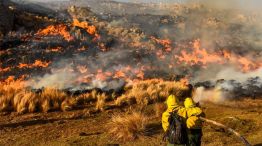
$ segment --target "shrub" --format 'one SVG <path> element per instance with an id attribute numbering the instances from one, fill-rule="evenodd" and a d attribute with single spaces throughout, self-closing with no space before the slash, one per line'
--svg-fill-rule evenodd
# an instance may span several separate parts
<path id="1" fill-rule="evenodd" d="M 147 117 L 146 118 L 143 114 L 136 112 L 131 113 L 133 114 L 123 115 L 114 115 L 111 120 L 108 124 L 109 134 L 110 134 L 116 138 L 118 140 L 126 141 L 135 139 L 144 134 L 145 134 L 146 130 L 146 125 L 147 125 L 149 121 Z"/>

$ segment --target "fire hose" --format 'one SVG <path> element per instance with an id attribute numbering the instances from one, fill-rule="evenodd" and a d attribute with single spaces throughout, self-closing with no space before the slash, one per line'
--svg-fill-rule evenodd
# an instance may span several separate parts
<path id="1" fill-rule="evenodd" d="M 202 121 L 215 125 L 224 129 L 228 131 L 236 136 L 247 146 L 251 146 L 251 145 L 244 137 L 234 130 L 233 129 L 226 126 L 222 124 L 212 120 L 204 118 L 205 117 L 199 117 Z"/>

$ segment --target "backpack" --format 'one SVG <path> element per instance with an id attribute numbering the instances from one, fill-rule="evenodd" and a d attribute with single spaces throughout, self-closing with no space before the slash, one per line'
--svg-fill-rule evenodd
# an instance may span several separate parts
<path id="1" fill-rule="evenodd" d="M 169 126 L 166 132 L 165 136 L 170 144 L 186 144 L 187 142 L 187 132 L 186 123 L 183 117 L 179 116 L 176 111 L 173 111 L 170 116 L 168 120 L 169 122 Z"/>

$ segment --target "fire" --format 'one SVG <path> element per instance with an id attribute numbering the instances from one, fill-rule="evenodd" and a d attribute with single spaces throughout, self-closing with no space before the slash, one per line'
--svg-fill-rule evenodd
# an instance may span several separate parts
<path id="1" fill-rule="evenodd" d="M 223 61 L 222 57 L 217 54 L 208 53 L 206 49 L 201 49 L 200 39 L 193 41 L 192 52 L 188 53 L 187 51 L 183 50 L 182 49 L 181 54 L 180 56 L 176 55 L 175 57 L 179 60 L 180 63 L 184 63 L 183 62 L 190 65 L 203 65 L 204 68 L 208 63 L 223 63 Z"/>
<path id="2" fill-rule="evenodd" d="M 73 21 L 72 26 L 75 27 L 79 27 L 85 29 L 87 33 L 89 33 L 91 35 L 95 35 L 97 38 L 99 35 L 97 33 L 96 27 L 93 25 L 89 25 L 88 22 L 85 21 L 81 22 L 77 19 L 74 18 Z"/>
<path id="3" fill-rule="evenodd" d="M 0 72 L 9 72 L 11 69 L 11 67 L 1 68 L 0 66 Z"/>
<path id="4" fill-rule="evenodd" d="M 8 76 L 8 78 L 3 82 L 7 83 L 10 83 L 15 81 L 15 76 Z"/>
<path id="5" fill-rule="evenodd" d="M 162 50 L 158 50 L 156 53 L 157 57 L 160 59 L 165 59 L 165 55 L 164 55 Z"/>
<path id="6" fill-rule="evenodd" d="M 19 69 L 24 68 L 28 67 L 28 69 L 30 65 L 22 63 L 19 63 L 18 68 L 21 68 Z"/>
<path id="7" fill-rule="evenodd" d="M 46 27 L 46 28 L 40 30 L 35 34 L 38 35 L 43 36 L 54 35 L 54 36 L 58 35 L 63 36 L 65 40 L 70 41 L 73 39 L 69 32 L 68 33 L 68 29 L 66 25 L 62 24 L 57 24 L 59 25 L 51 25 Z"/>
<path id="8" fill-rule="evenodd" d="M 39 60 L 34 60 L 36 61 L 32 64 L 19 63 L 19 65 L 17 67 L 21 69 L 22 68 L 29 68 L 40 67 L 45 68 L 49 66 L 50 62 L 47 62 Z"/>
<path id="9" fill-rule="evenodd" d="M 45 68 L 49 66 L 50 62 L 43 62 L 40 60 L 35 60 L 35 62 L 31 65 L 34 67 L 41 67 Z"/>
<path id="10" fill-rule="evenodd" d="M 83 46 L 82 47 L 77 49 L 78 52 L 79 50 L 79 52 L 87 50 L 87 48 Z"/>
<path id="11" fill-rule="evenodd" d="M 241 56 L 238 60 L 238 61 L 242 66 L 242 71 L 247 72 L 251 70 L 259 68 L 257 67 L 259 66 L 255 63 L 251 61 L 246 58 L 242 57 Z"/>
<path id="12" fill-rule="evenodd" d="M 163 46 L 165 51 L 170 52 L 172 49 L 171 45 L 171 41 L 168 39 L 158 39 L 152 36 L 151 35 L 151 39 L 157 43 L 162 45 Z"/>
<path id="13" fill-rule="evenodd" d="M 51 48 L 47 49 L 47 52 L 61 52 L 62 51 L 62 47 L 53 47 L 55 48 Z"/>
<path id="14" fill-rule="evenodd" d="M 99 69 L 97 72 L 97 73 L 95 77 L 98 81 L 99 80 L 103 81 L 107 79 L 107 77 L 102 71 L 102 69 Z"/>
<path id="15" fill-rule="evenodd" d="M 261 67 L 260 63 L 252 60 L 246 57 L 241 56 L 233 54 L 232 55 L 229 51 L 223 50 L 222 49 L 222 53 L 213 52 L 209 52 L 204 48 L 201 47 L 201 43 L 200 39 L 198 39 L 192 42 L 192 48 L 189 50 L 191 51 L 181 50 L 180 55 L 175 55 L 175 59 L 176 57 L 178 59 L 178 63 L 184 63 L 192 66 L 193 65 L 199 65 L 206 68 L 207 64 L 214 63 L 223 64 L 227 63 L 231 64 L 235 64 L 239 65 L 240 69 L 244 72 L 252 71 Z"/>
<path id="16" fill-rule="evenodd" d="M 88 70 L 86 66 L 82 66 L 80 65 L 78 66 L 77 67 L 78 71 L 83 74 L 86 73 L 87 73 Z"/>
<path id="17" fill-rule="evenodd" d="M 224 51 L 223 50 L 223 54 L 224 58 L 231 62 L 235 64 L 238 64 L 240 68 L 243 72 L 247 72 L 258 69 L 258 68 L 262 67 L 260 63 L 258 62 L 260 61 L 254 61 L 246 57 L 241 56 L 232 54 L 230 52 Z"/>
<path id="18" fill-rule="evenodd" d="M 0 82 L 1 85 L 8 85 L 12 84 L 15 88 L 24 87 L 25 82 L 23 81 L 25 81 L 25 77 L 27 76 L 23 75 L 21 77 L 17 78 L 14 76 L 8 76 L 5 80 Z"/>
<path id="19" fill-rule="evenodd" d="M 184 84 L 184 86 L 189 84 L 190 83 L 188 79 L 189 78 L 184 77 L 186 78 L 179 79 L 181 80 L 179 81 L 183 86 Z"/>
<path id="20" fill-rule="evenodd" d="M 121 70 L 117 71 L 116 71 L 113 78 L 125 78 L 126 76 L 126 74 Z"/>
<path id="21" fill-rule="evenodd" d="M 138 73 L 137 74 L 136 77 L 142 79 L 144 79 L 144 72 L 140 70 L 136 72 Z"/>

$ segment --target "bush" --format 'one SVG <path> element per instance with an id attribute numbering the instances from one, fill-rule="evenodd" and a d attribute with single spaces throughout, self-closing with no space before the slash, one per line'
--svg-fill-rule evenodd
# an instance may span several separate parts
<path id="1" fill-rule="evenodd" d="M 132 140 L 137 138 L 141 135 L 145 134 L 146 130 L 146 125 L 147 125 L 149 121 L 147 117 L 146 118 L 143 114 L 136 112 L 131 113 L 133 114 L 123 115 L 114 115 L 111 120 L 108 124 L 109 134 L 110 134 L 115 138 L 118 140 L 126 141 L 128 140 Z"/>

